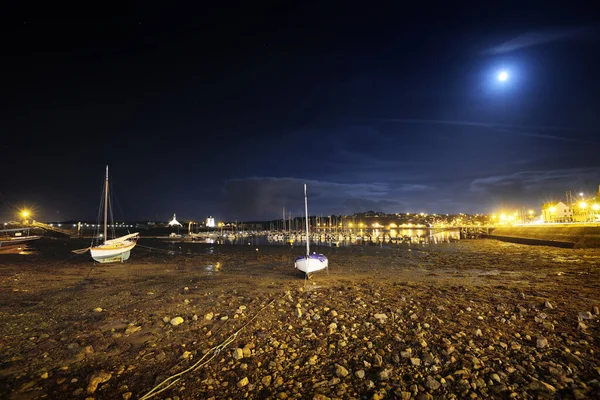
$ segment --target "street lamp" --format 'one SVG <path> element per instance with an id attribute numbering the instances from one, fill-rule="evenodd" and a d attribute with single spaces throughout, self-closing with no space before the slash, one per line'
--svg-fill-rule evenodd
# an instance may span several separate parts
<path id="1" fill-rule="evenodd" d="M 583 201 L 579 203 L 579 207 L 580 207 L 582 211 L 584 223 L 585 222 L 587 221 L 587 216 L 585 212 L 585 211 L 587 207 L 587 203 L 584 201 Z"/>

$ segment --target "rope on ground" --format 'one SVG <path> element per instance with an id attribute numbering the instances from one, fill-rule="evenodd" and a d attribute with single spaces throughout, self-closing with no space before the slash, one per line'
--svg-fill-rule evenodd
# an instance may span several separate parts
<path id="1" fill-rule="evenodd" d="M 177 250 L 171 250 L 160 248 L 153 247 L 140 245 L 141 244 L 137 244 L 136 247 L 137 248 L 143 249 L 148 251 L 149 252 L 154 252 L 168 254 L 185 254 L 181 251 Z"/>
<path id="2" fill-rule="evenodd" d="M 229 336 L 222 342 L 208 350 L 198 361 L 188 368 L 165 379 L 146 394 L 139 399 L 142 400 L 146 400 L 168 389 L 180 380 L 183 375 L 189 372 L 195 371 L 203 367 L 211 361 L 223 350 L 236 339 L 239 333 L 258 317 L 260 313 L 276 301 L 277 299 L 282 298 L 288 294 L 285 294 L 280 297 L 272 299 L 269 303 L 262 308 L 250 319 L 236 331 Z"/>

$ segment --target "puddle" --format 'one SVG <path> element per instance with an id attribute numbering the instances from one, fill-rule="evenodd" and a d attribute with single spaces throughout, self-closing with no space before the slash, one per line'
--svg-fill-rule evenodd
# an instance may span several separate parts
<path id="1" fill-rule="evenodd" d="M 215 264 L 208 265 L 198 268 L 200 269 L 206 274 L 213 274 L 221 271 L 222 269 L 222 265 L 219 261 Z"/>

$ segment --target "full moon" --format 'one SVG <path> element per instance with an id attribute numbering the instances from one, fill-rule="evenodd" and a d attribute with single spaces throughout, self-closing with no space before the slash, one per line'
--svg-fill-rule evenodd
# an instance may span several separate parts
<path id="1" fill-rule="evenodd" d="M 498 73 L 497 79 L 502 82 L 507 81 L 509 76 L 508 73 L 506 71 L 502 71 Z"/>

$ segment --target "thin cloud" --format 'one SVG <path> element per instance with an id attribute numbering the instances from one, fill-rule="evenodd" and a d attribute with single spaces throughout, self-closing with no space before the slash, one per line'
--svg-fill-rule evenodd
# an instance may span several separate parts
<path id="1" fill-rule="evenodd" d="M 515 198 L 534 193 L 538 194 L 543 193 L 560 193 L 572 188 L 575 182 L 581 185 L 586 186 L 594 184 L 600 179 L 600 168 L 576 168 L 572 169 L 547 170 L 543 171 L 523 171 L 508 175 L 501 175 L 475 179 L 471 182 L 470 189 L 473 192 L 482 192 L 494 196 L 500 196 L 508 198 Z"/>
<path id="2" fill-rule="evenodd" d="M 558 41 L 585 37 L 590 34 L 591 28 L 586 27 L 582 28 L 576 28 L 556 30 L 550 30 L 533 32 L 529 32 L 518 36 L 512 39 L 492 47 L 481 52 L 481 54 L 490 55 L 503 54 L 526 48 L 540 45 Z"/>
<path id="3" fill-rule="evenodd" d="M 351 184 L 314 180 L 305 180 L 297 178 L 252 177 L 241 179 L 231 179 L 225 182 L 223 190 L 223 197 L 228 214 L 234 217 L 258 219 L 263 220 L 280 218 L 283 206 L 295 216 L 302 215 L 304 211 L 303 204 L 303 183 L 308 184 L 309 211 L 312 215 L 327 214 L 347 214 L 364 211 L 371 209 L 379 211 L 395 212 L 403 206 L 404 197 L 411 196 L 417 193 L 429 190 L 428 186 L 420 184 L 393 184 L 380 182 Z"/>
<path id="4" fill-rule="evenodd" d="M 413 124 L 449 125 L 452 126 L 462 126 L 489 129 L 494 131 L 515 134 L 523 136 L 533 137 L 551 140 L 599 145 L 599 142 L 588 141 L 570 137 L 532 132 L 535 131 L 583 133 L 592 131 L 579 128 L 571 127 L 539 126 L 527 126 L 503 124 L 481 122 L 473 121 L 451 120 L 417 119 L 391 119 L 380 119 L 380 121 Z"/>

